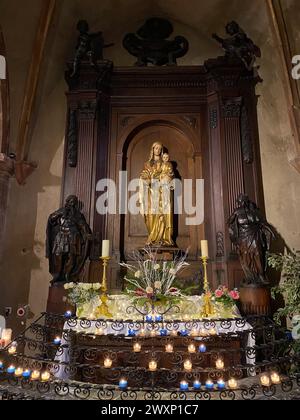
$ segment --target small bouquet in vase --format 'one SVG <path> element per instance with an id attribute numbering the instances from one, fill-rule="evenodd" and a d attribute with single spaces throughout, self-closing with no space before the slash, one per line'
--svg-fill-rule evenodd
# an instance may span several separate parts
<path id="1" fill-rule="evenodd" d="M 219 286 L 219 287 L 214 293 L 214 297 L 215 301 L 223 306 L 225 310 L 231 310 L 236 304 L 240 297 L 239 291 L 236 289 L 230 291 L 226 286 Z"/>
<path id="2" fill-rule="evenodd" d="M 128 271 L 124 279 L 128 284 L 126 291 L 128 295 L 132 298 L 137 306 L 142 306 L 149 304 L 156 306 L 174 305 L 180 302 L 184 296 L 181 290 L 173 285 L 178 279 L 178 273 L 190 264 L 185 262 L 187 255 L 179 255 L 172 261 L 165 262 L 159 260 L 156 251 L 149 248 L 145 248 L 143 256 L 141 253 L 135 253 L 133 257 L 136 265 L 130 265 L 124 263 L 120 265 Z"/>

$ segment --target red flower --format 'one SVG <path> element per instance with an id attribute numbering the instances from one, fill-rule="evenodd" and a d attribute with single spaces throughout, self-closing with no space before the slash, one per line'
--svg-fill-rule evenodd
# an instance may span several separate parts
<path id="1" fill-rule="evenodd" d="M 239 300 L 240 298 L 239 292 L 235 290 L 234 290 L 230 292 L 230 297 L 234 300 Z"/>
<path id="2" fill-rule="evenodd" d="M 218 289 L 215 293 L 216 298 L 220 298 L 223 297 L 224 294 L 223 289 Z"/>

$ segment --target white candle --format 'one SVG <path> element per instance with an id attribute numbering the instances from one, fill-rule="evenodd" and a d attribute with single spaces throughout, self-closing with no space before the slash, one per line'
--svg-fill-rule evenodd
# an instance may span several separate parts
<path id="1" fill-rule="evenodd" d="M 23 370 L 22 368 L 18 368 L 17 370 L 16 368 L 15 375 L 17 377 L 21 377 L 22 376 L 24 371 Z"/>
<path id="2" fill-rule="evenodd" d="M 263 375 L 261 378 L 261 382 L 262 386 L 269 387 L 270 387 L 271 383 L 270 377 L 267 375 Z"/>
<path id="3" fill-rule="evenodd" d="M 102 258 L 106 258 L 110 257 L 110 241 L 108 240 L 103 240 L 102 245 Z"/>
<path id="4" fill-rule="evenodd" d="M 209 256 L 208 246 L 208 242 L 207 240 L 203 240 L 202 242 L 201 240 L 201 249 L 202 257 L 204 257 L 208 258 Z"/>
<path id="5" fill-rule="evenodd" d="M 236 380 L 233 378 L 229 380 L 228 384 L 229 388 L 234 390 L 238 388 L 238 384 Z"/>
<path id="6" fill-rule="evenodd" d="M 106 369 L 110 369 L 111 368 L 113 363 L 111 359 L 110 358 L 106 358 L 104 361 L 104 366 Z"/>
<path id="7" fill-rule="evenodd" d="M 166 347 L 166 353 L 173 353 L 174 349 L 173 345 L 171 344 L 167 344 Z"/>
<path id="8" fill-rule="evenodd" d="M 216 362 L 216 368 L 219 370 L 223 370 L 224 368 L 224 361 L 222 359 L 218 359 Z"/>
<path id="9" fill-rule="evenodd" d="M 272 383 L 277 385 L 281 383 L 281 380 L 279 375 L 277 375 L 279 374 L 275 372 L 271 374 L 271 379 Z"/>
<path id="10" fill-rule="evenodd" d="M 140 353 L 142 348 L 141 344 L 139 343 L 135 343 L 134 346 L 133 350 L 135 354 L 136 353 Z"/>
<path id="11" fill-rule="evenodd" d="M 34 371 L 31 375 L 31 380 L 36 381 L 40 379 L 40 372 L 38 371 Z"/>
<path id="12" fill-rule="evenodd" d="M 192 354 L 195 353 L 196 353 L 196 346 L 194 344 L 190 344 L 188 348 L 188 352 Z"/>
<path id="13" fill-rule="evenodd" d="M 44 382 L 48 382 L 50 380 L 51 376 L 49 372 L 47 371 L 45 372 L 43 372 L 41 376 L 41 381 Z"/>

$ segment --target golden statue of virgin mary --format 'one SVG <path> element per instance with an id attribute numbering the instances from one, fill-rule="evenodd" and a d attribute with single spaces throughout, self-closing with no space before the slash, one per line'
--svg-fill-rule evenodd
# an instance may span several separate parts
<path id="1" fill-rule="evenodd" d="M 146 163 L 140 177 L 140 201 L 141 213 L 144 217 L 149 236 L 146 245 L 161 247 L 174 247 L 173 234 L 173 206 L 174 174 L 174 170 L 168 154 L 164 152 L 164 147 L 160 142 L 155 142 L 152 147 L 150 157 Z"/>

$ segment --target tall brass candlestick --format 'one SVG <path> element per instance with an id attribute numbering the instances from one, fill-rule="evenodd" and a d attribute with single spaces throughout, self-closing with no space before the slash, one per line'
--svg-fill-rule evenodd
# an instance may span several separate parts
<path id="1" fill-rule="evenodd" d="M 208 257 L 206 256 L 202 256 L 204 257 L 201 257 L 203 263 L 204 273 L 204 293 L 205 291 L 204 298 L 204 303 L 203 308 L 201 313 L 201 317 L 205 318 L 209 318 L 215 314 L 215 312 L 211 299 L 211 293 L 208 278 L 207 268 L 208 262 Z"/>
<path id="2" fill-rule="evenodd" d="M 101 289 L 101 297 L 100 295 L 101 305 L 97 312 L 98 317 L 104 316 L 108 318 L 112 318 L 112 314 L 110 312 L 108 308 L 107 301 L 108 303 L 108 298 L 107 291 L 108 293 L 107 280 L 107 269 L 111 258 L 109 257 L 101 257 L 101 258 L 103 265 L 103 275 Z"/>

